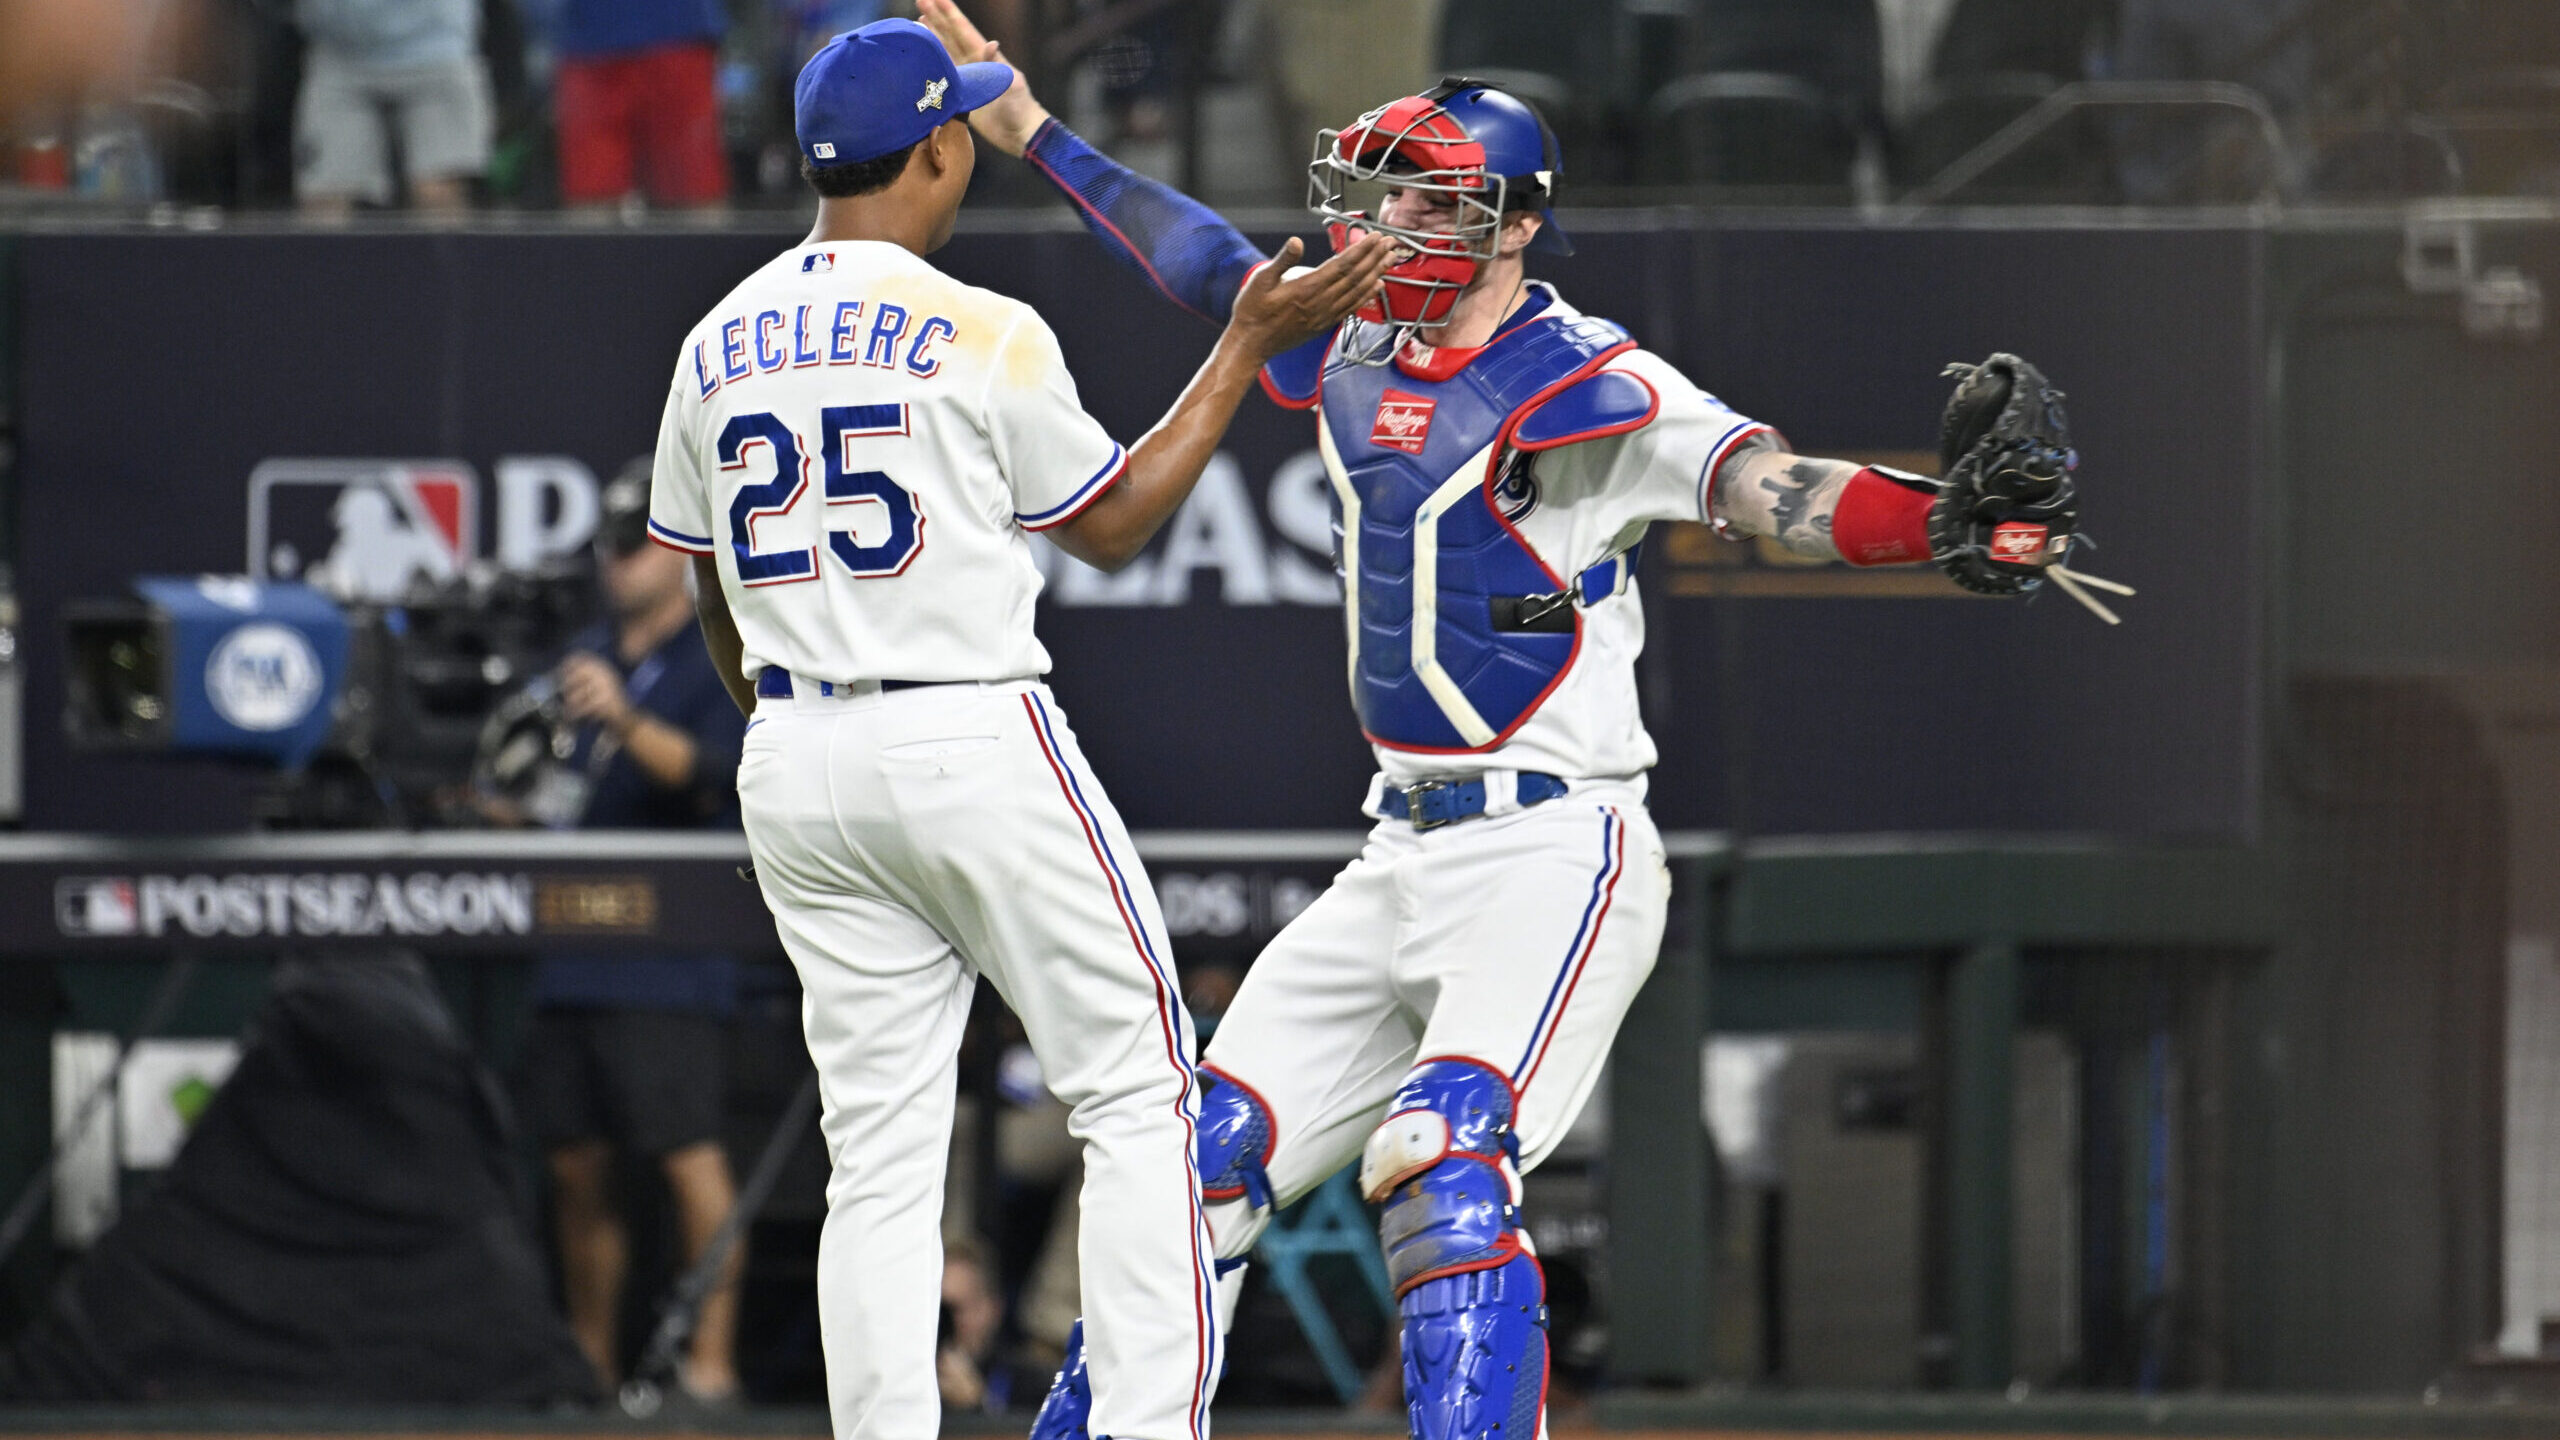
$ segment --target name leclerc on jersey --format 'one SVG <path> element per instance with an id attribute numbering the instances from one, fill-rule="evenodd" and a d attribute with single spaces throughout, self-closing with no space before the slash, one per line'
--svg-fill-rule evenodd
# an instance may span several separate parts
<path id="1" fill-rule="evenodd" d="M 709 341 L 696 341 L 690 357 L 700 396 L 706 400 L 722 388 L 785 369 L 855 365 L 904 370 L 919 378 L 931 378 L 941 368 L 932 348 L 959 335 L 958 326 L 940 314 L 924 317 L 919 323 L 906 307 L 884 301 L 867 308 L 864 300 L 844 300 L 832 306 L 800 304 L 787 313 L 773 308 L 727 319 L 719 326 L 716 352 Z"/>

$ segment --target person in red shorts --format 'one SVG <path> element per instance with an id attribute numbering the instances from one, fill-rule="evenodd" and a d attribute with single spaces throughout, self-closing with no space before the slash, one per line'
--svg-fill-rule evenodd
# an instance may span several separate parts
<path id="1" fill-rule="evenodd" d="M 725 23 L 721 0 L 563 0 L 555 27 L 554 113 L 558 137 L 562 204 L 571 207 L 613 206 L 637 190 L 656 208 L 709 209 L 725 205 L 729 190 L 716 79 L 718 44 Z"/>

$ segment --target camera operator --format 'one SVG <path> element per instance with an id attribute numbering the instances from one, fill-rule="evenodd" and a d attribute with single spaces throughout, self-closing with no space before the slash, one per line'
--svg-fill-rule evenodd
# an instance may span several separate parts
<path id="1" fill-rule="evenodd" d="M 734 956 L 621 950 L 542 956 L 534 982 L 536 1011 L 523 1074 L 528 1122 L 545 1149 L 555 1198 L 566 1303 L 573 1330 L 609 1390 L 618 1383 L 617 1322 L 629 1251 L 628 1230 L 612 1196 L 617 1153 L 655 1161 L 672 1194 L 688 1266 L 699 1256 L 736 1198 L 722 1143 L 724 1028 L 736 1002 Z M 643 458 L 605 488 L 595 550 L 608 616 L 580 636 L 555 671 L 563 719 L 578 728 L 565 770 L 587 784 L 578 828 L 735 829 L 740 824 L 735 779 L 744 721 L 718 678 L 694 618 L 687 558 L 647 539 L 649 469 Z M 691 1399 L 718 1405 L 738 1394 L 733 1354 L 738 1266 L 734 1250 L 727 1273 L 705 1302 L 678 1383 Z"/>

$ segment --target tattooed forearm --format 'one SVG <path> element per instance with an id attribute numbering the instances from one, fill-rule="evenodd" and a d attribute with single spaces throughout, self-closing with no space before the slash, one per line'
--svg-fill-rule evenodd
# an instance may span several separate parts
<path id="1" fill-rule="evenodd" d="M 1772 449 L 1758 449 L 1735 454 L 1720 468 L 1714 490 L 1713 516 L 1719 530 L 1731 537 L 1760 536 L 1771 538 L 1792 553 L 1810 559 L 1838 559 L 1831 532 L 1833 510 L 1857 465 L 1844 461 L 1799 456 Z"/>

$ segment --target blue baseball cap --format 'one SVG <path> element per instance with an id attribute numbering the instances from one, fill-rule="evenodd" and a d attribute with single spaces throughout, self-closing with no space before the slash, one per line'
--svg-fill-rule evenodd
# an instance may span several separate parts
<path id="1" fill-rule="evenodd" d="M 956 66 L 940 40 L 918 22 L 893 17 L 836 36 L 803 67 L 795 86 L 795 131 L 804 156 L 815 166 L 841 165 L 877 158 L 914 145 L 943 122 L 981 107 L 999 97 L 1012 84 L 1013 69 L 997 61 Z"/>

